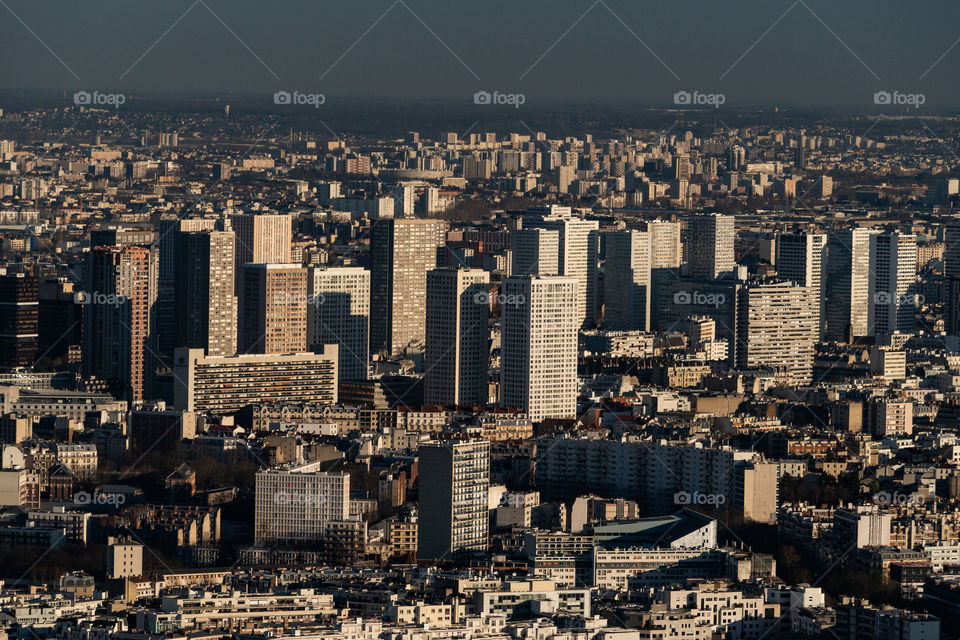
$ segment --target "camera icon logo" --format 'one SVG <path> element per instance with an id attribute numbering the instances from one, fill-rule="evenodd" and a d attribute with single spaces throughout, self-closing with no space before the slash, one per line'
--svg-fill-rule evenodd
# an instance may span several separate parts
<path id="1" fill-rule="evenodd" d="M 691 304 L 692 300 L 691 293 L 686 291 L 679 291 L 674 294 L 674 304 Z"/>
<path id="2" fill-rule="evenodd" d="M 692 100 L 692 96 L 690 92 L 681 90 L 674 93 L 674 103 L 678 105 L 687 105 L 691 104 Z"/>
<path id="3" fill-rule="evenodd" d="M 491 104 L 492 100 L 492 96 L 490 92 L 485 91 L 481 90 L 474 93 L 473 100 L 475 104 L 480 105 L 484 105 Z"/>
<path id="4" fill-rule="evenodd" d="M 678 505 L 686 505 L 691 504 L 691 493 L 684 491 L 679 491 L 674 494 L 674 503 Z"/>
<path id="5" fill-rule="evenodd" d="M 892 300 L 892 297 L 890 293 L 886 291 L 880 291 L 875 293 L 875 304 L 881 304 L 883 305 L 890 304 Z"/>
<path id="6" fill-rule="evenodd" d="M 874 93 L 874 103 L 877 105 L 890 105 L 892 102 L 892 95 L 890 92 L 881 90 Z"/>
<path id="7" fill-rule="evenodd" d="M 274 93 L 273 99 L 275 104 L 280 105 L 287 105 L 291 104 L 292 97 L 290 92 L 281 90 Z"/>
<path id="8" fill-rule="evenodd" d="M 90 93 L 86 91 L 76 91 L 73 96 L 73 100 L 76 105 L 88 105 L 92 103 L 92 97 Z"/>
<path id="9" fill-rule="evenodd" d="M 85 305 L 91 303 L 91 296 L 89 292 L 82 291 L 74 292 L 74 304 Z"/>

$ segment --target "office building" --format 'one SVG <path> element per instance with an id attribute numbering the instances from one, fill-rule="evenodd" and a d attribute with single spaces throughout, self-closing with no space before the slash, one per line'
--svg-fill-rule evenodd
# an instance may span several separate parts
<path id="1" fill-rule="evenodd" d="M 419 528 L 417 556 L 422 560 L 436 560 L 448 558 L 470 551 L 486 552 L 488 543 L 490 455 L 490 444 L 485 441 L 456 441 L 432 441 L 421 444 L 418 451 L 419 485 L 418 519 L 421 524 Z"/>
<path id="2" fill-rule="evenodd" d="M 345 472 L 326 472 L 321 470 L 321 462 L 263 470 L 257 472 L 255 480 L 255 504 L 254 539 L 256 543 L 308 543 L 321 541 L 327 536 L 331 524 L 350 520 L 350 475 Z"/>
<path id="3" fill-rule="evenodd" d="M 37 356 L 39 332 L 39 285 L 37 277 L 30 273 L 0 269 L 0 367 L 20 367 L 32 365 Z"/>
<path id="4" fill-rule="evenodd" d="M 264 264 L 248 263 L 243 266 L 243 286 L 240 303 L 240 353 L 299 353 L 307 350 L 307 269 L 296 264 Z"/>
<path id="5" fill-rule="evenodd" d="M 847 228 L 830 232 L 827 245 L 827 265 L 825 282 L 826 306 L 826 317 L 825 338 L 830 341 L 847 342 L 854 338 L 870 334 L 868 321 L 869 309 L 871 270 L 870 262 L 871 239 L 878 231 L 862 228 Z"/>
<path id="6" fill-rule="evenodd" d="M 337 344 L 339 348 L 339 379 L 351 381 L 364 380 L 368 377 L 370 312 L 370 271 L 357 267 L 342 267 L 338 268 L 310 267 L 308 275 L 307 319 L 308 333 L 308 345 Z"/>
<path id="7" fill-rule="evenodd" d="M 917 254 L 915 236 L 894 232 L 887 232 L 870 237 L 870 277 L 868 319 L 869 336 L 889 335 L 895 332 L 912 333 L 914 329 L 914 318 L 917 310 L 916 293 Z"/>
<path id="8" fill-rule="evenodd" d="M 528 214 L 523 221 L 524 228 L 536 228 L 556 230 L 558 234 L 559 249 L 558 256 L 559 275 L 575 278 L 578 282 L 577 307 L 579 327 L 588 328 L 594 325 L 597 308 L 597 298 L 599 238 L 599 222 L 573 216 L 568 207 L 553 206 L 528 209 Z"/>
<path id="9" fill-rule="evenodd" d="M 775 264 L 778 276 L 785 280 L 791 281 L 801 286 L 810 288 L 817 301 L 818 313 L 820 317 L 819 324 L 821 335 L 823 330 L 825 311 L 825 281 L 823 277 L 825 254 L 826 234 L 813 233 L 778 234 L 775 242 L 776 250 Z"/>
<path id="10" fill-rule="evenodd" d="M 489 272 L 477 269 L 440 268 L 427 272 L 424 403 L 431 404 L 483 405 L 488 401 L 489 331 Z"/>
<path id="11" fill-rule="evenodd" d="M 693 215 L 687 218 L 686 258 L 689 277 L 702 280 L 712 280 L 733 271 L 735 267 L 734 243 L 735 239 L 735 216 L 712 214 Z"/>
<path id="12" fill-rule="evenodd" d="M 441 220 L 417 219 L 384 219 L 374 223 L 371 230 L 371 350 L 394 354 L 402 353 L 411 343 L 423 343 L 425 335 L 426 273 L 438 266 L 438 249 L 445 244 L 446 222 Z"/>
<path id="13" fill-rule="evenodd" d="M 578 281 L 574 278 L 561 276 L 508 277 L 502 283 L 501 364 L 500 388 L 502 405 L 524 410 L 532 421 L 539 421 L 548 418 L 576 418 L 576 402 L 578 393 L 577 370 L 577 342 L 580 323 L 577 302 Z"/>
<path id="14" fill-rule="evenodd" d="M 819 334 L 818 325 L 819 312 L 815 297 L 810 289 L 787 281 L 751 282 L 739 290 L 740 300 L 738 311 L 737 341 L 734 349 L 736 353 L 736 366 L 747 369 L 772 368 L 780 370 L 791 384 L 809 384 L 812 380 L 814 353 Z"/>
<path id="15" fill-rule="evenodd" d="M 175 347 L 202 348 L 210 355 L 233 355 L 237 350 L 237 306 L 234 294 L 235 240 L 233 231 L 211 231 L 178 232 L 178 256 L 175 273 L 176 332 Z"/>
<path id="16" fill-rule="evenodd" d="M 337 396 L 338 347 L 334 343 L 317 349 L 317 353 L 271 354 L 245 354 L 230 356 L 205 356 L 202 349 L 176 349 L 174 361 L 174 391 L 175 407 L 179 410 L 231 414 L 249 405 L 276 402 L 290 404 L 304 403 L 321 404 L 336 404 Z"/>
<path id="17" fill-rule="evenodd" d="M 632 330 L 649 331 L 651 324 L 651 232 L 628 230 L 621 230 L 604 233 L 605 247 L 604 293 L 604 328 L 608 330 Z"/>
<path id="18" fill-rule="evenodd" d="M 137 246 L 115 247 L 96 247 L 88 254 L 84 272 L 85 291 L 77 295 L 84 306 L 84 322 L 82 360 L 83 375 L 107 382 L 117 396 L 129 402 L 142 402 L 150 398 L 153 375 L 153 314 L 157 293 L 157 263 L 155 251 Z"/>

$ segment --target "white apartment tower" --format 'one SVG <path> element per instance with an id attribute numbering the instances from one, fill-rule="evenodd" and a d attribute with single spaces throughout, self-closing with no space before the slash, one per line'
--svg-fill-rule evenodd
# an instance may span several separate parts
<path id="1" fill-rule="evenodd" d="M 825 311 L 825 298 L 823 270 L 825 256 L 826 234 L 813 233 L 778 234 L 776 241 L 776 268 L 779 277 L 811 289 L 816 298 L 819 316 L 819 329 L 822 336 Z"/>
<path id="2" fill-rule="evenodd" d="M 418 519 L 421 524 L 418 534 L 417 559 L 437 559 L 448 558 L 466 551 L 486 551 L 488 542 L 490 451 L 489 441 L 461 441 L 455 440 L 446 442 L 432 441 L 422 443 L 418 451 L 419 483 Z"/>
<path id="3" fill-rule="evenodd" d="M 605 245 L 604 298 L 604 328 L 615 330 L 633 330 L 650 331 L 651 289 L 651 233 L 632 230 L 618 230 L 604 234 Z"/>
<path id="4" fill-rule="evenodd" d="M 830 341 L 846 342 L 856 337 L 869 335 L 870 265 L 871 239 L 878 231 L 862 228 L 849 228 L 831 231 L 828 240 L 826 286 L 826 325 L 825 338 Z"/>
<path id="5" fill-rule="evenodd" d="M 524 228 L 557 229 L 559 245 L 558 257 L 559 275 L 573 277 L 578 281 L 578 296 L 576 302 L 580 327 L 589 327 L 594 324 L 597 304 L 597 275 L 599 244 L 599 222 L 572 216 L 568 207 L 530 208 L 529 213 L 536 214 L 524 220 Z"/>
<path id="6" fill-rule="evenodd" d="M 489 359 L 489 272 L 478 269 L 439 268 L 427 273 L 424 402 L 428 404 L 484 405 L 488 402 L 487 376 Z"/>
<path id="7" fill-rule="evenodd" d="M 307 316 L 308 346 L 335 343 L 339 345 L 339 379 L 348 381 L 365 380 L 368 375 L 370 307 L 370 272 L 360 267 L 341 267 L 337 268 L 311 267 L 308 274 Z"/>
<path id="8" fill-rule="evenodd" d="M 501 405 L 523 409 L 532 421 L 539 421 L 548 418 L 575 418 L 578 391 L 577 374 L 577 341 L 580 324 L 577 306 L 579 282 L 575 278 L 560 276 L 527 276 L 505 278 L 501 290 L 504 300 L 502 307 L 500 394 Z"/>
<path id="9" fill-rule="evenodd" d="M 870 240 L 870 276 L 868 329 L 870 335 L 888 335 L 896 332 L 911 333 L 914 327 L 917 261 L 916 236 L 893 232 L 888 232 L 872 236 Z"/>
<path id="10" fill-rule="evenodd" d="M 560 275 L 559 254 L 559 231 L 555 229 L 526 228 L 511 231 L 511 275 L 515 276 L 534 275 Z"/>

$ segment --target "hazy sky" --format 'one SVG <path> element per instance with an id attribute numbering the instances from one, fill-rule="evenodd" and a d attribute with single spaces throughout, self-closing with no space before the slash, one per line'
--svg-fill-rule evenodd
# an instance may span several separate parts
<path id="1" fill-rule="evenodd" d="M 960 107 L 960 44 L 960 3 L 955 0 L 656 0 L 163 0 L 0 0 L 0 89 L 116 90 L 121 92 L 168 91 L 270 94 L 281 89 L 324 93 L 329 103 L 339 96 L 425 98 L 472 101 L 475 90 L 523 93 L 528 105 L 544 106 L 554 101 L 670 105 L 677 90 L 724 93 L 726 106 L 799 105 L 872 109 L 874 91 L 924 93 L 927 111 Z"/>

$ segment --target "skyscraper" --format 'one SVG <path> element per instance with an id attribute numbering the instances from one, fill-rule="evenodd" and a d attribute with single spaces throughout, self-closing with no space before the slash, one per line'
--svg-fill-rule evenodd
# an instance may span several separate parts
<path id="1" fill-rule="evenodd" d="M 486 405 L 488 398 L 487 375 L 489 361 L 489 272 L 477 269 L 440 268 L 427 272 L 424 402 L 428 404 L 447 404 Z"/>
<path id="2" fill-rule="evenodd" d="M 510 233 L 512 254 L 511 259 L 511 275 L 517 276 L 530 275 L 559 275 L 559 231 L 555 229 L 527 228 L 515 230 Z"/>
<path id="3" fill-rule="evenodd" d="M 326 268 L 322 267 L 310 267 L 308 278 L 307 321 L 309 346 L 335 343 L 339 345 L 339 379 L 344 380 L 366 380 L 368 373 L 370 309 L 370 271 L 357 267 Z"/>
<path id="4" fill-rule="evenodd" d="M 307 351 L 307 270 L 296 264 L 265 264 L 249 263 L 244 266 L 240 318 L 240 352 L 245 353 L 271 354 L 276 353 L 297 353 Z"/>
<path id="5" fill-rule="evenodd" d="M 792 281 L 799 285 L 811 288 L 816 298 L 819 317 L 818 327 L 821 335 L 823 331 L 825 308 L 825 303 L 823 271 L 825 256 L 826 235 L 818 233 L 793 233 L 789 234 L 779 234 L 776 239 L 776 267 L 778 275 L 785 280 Z"/>
<path id="6" fill-rule="evenodd" d="M 487 441 L 431 441 L 421 444 L 418 451 L 419 481 L 418 519 L 419 523 L 417 558 L 433 560 L 447 558 L 471 551 L 485 552 L 488 544 L 490 446 Z"/>
<path id="7" fill-rule="evenodd" d="M 157 235 L 158 255 L 158 289 L 156 311 L 157 352 L 165 359 L 172 357 L 177 335 L 176 304 L 175 282 L 179 249 L 179 233 L 184 232 L 215 230 L 218 220 L 213 218 L 188 218 L 180 219 L 171 215 L 160 218 Z M 232 291 L 235 284 L 231 283 Z"/>
<path id="8" fill-rule="evenodd" d="M 578 284 L 577 310 L 579 326 L 588 327 L 594 325 L 597 303 L 597 277 L 599 242 L 599 222 L 572 216 L 569 207 L 544 207 L 530 209 L 527 213 L 534 214 L 524 219 L 524 227 L 557 230 L 559 243 L 558 261 L 559 275 L 577 278 Z"/>
<path id="9" fill-rule="evenodd" d="M 525 410 L 531 420 L 538 421 L 548 418 L 572 418 L 576 416 L 577 385 L 577 341 L 580 322 L 576 303 L 579 284 L 576 278 L 565 276 L 528 276 L 506 278 L 501 286 L 502 303 L 500 392 L 502 405 Z"/>
<path id="10" fill-rule="evenodd" d="M 233 355 L 237 349 L 237 307 L 234 292 L 234 260 L 235 240 L 233 231 L 212 231 L 182 232 L 178 234 L 178 256 L 175 275 L 176 334 L 175 347 L 203 348 L 208 355 Z"/>
<path id="11" fill-rule="evenodd" d="M 618 330 L 637 330 L 646 331 L 650 330 L 651 290 L 651 233 L 632 230 L 619 230 L 604 234 L 605 245 L 604 298 L 604 328 Z"/>
<path id="12" fill-rule="evenodd" d="M 870 237 L 870 282 L 868 328 L 871 335 L 887 335 L 896 332 L 913 333 L 916 308 L 916 280 L 917 264 L 916 237 L 898 232 L 886 232 Z"/>
<path id="13" fill-rule="evenodd" d="M 412 219 L 387 219 L 376 221 L 371 230 L 371 349 L 399 355 L 410 343 L 423 343 L 425 335 L 426 273 L 437 266 L 437 249 L 445 244 L 446 222 L 441 220 Z"/>
<path id="14" fill-rule="evenodd" d="M 244 265 L 248 263 L 291 263 L 292 220 L 289 214 L 243 213 L 230 216 L 231 226 L 235 234 L 236 248 L 235 247 L 236 274 L 241 274 Z M 235 291 L 239 297 L 241 284 L 239 277 Z"/>
<path id="15" fill-rule="evenodd" d="M 783 368 L 790 384 L 809 384 L 812 380 L 814 356 L 819 333 L 818 326 L 819 311 L 813 290 L 787 281 L 752 282 L 740 289 L 737 325 L 736 366 L 749 369 L 767 367 Z"/>
<path id="16" fill-rule="evenodd" d="M 110 384 L 118 396 L 130 402 L 142 402 L 150 399 L 154 366 L 153 327 L 153 310 L 157 294 L 157 260 L 154 250 L 137 246 L 106 246 L 94 248 L 88 255 L 84 273 L 85 291 L 77 295 L 85 306 L 82 357 L 83 373 L 85 377 L 95 377 Z"/>
<path id="17" fill-rule="evenodd" d="M 39 331 L 39 283 L 37 277 L 31 273 L 0 270 L 0 366 L 10 367 L 32 366 L 37 355 Z"/>
<path id="18" fill-rule="evenodd" d="M 705 280 L 712 280 L 735 269 L 734 243 L 735 239 L 735 217 L 714 213 L 689 216 L 687 220 L 687 245 L 686 258 L 690 277 Z"/>
<path id="19" fill-rule="evenodd" d="M 871 272 L 870 260 L 871 248 L 871 238 L 878 231 L 864 228 L 848 228 L 830 231 L 827 246 L 827 272 L 825 288 L 827 302 L 825 339 L 838 342 L 847 342 L 856 337 L 870 335 L 868 322 Z"/>

